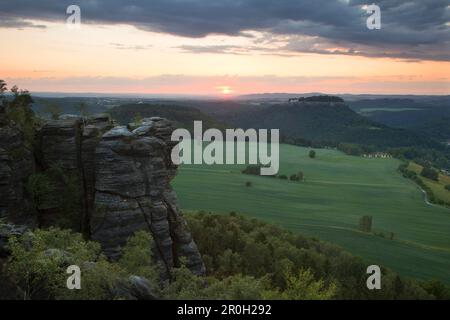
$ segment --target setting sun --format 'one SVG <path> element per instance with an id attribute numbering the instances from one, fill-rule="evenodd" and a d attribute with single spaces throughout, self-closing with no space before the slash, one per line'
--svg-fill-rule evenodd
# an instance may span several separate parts
<path id="1" fill-rule="evenodd" d="M 227 86 L 221 86 L 217 88 L 220 90 L 221 94 L 225 95 L 229 95 L 233 93 L 234 91 L 231 87 Z"/>

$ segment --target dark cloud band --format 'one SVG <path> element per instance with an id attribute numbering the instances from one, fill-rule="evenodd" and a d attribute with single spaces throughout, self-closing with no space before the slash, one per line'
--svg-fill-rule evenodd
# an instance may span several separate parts
<path id="1" fill-rule="evenodd" d="M 202 37 L 211 34 L 240 35 L 249 30 L 254 30 L 295 37 L 299 35 L 318 37 L 320 41 L 348 48 L 346 54 L 414 59 L 450 60 L 450 12 L 448 0 L 416 0 L 412 1 L 386 0 L 375 1 L 382 9 L 382 30 L 371 31 L 366 28 L 367 13 L 362 9 L 363 5 L 374 1 L 354 0 L 192 0 L 95 0 L 81 0 L 76 2 L 82 8 L 82 18 L 84 22 L 109 24 L 120 23 L 129 24 L 141 29 L 167 33 L 190 37 Z M 28 20 L 64 21 L 66 7 L 75 3 L 71 0 L 43 0 L 39 1 L 25 0 L 0 0 L 0 27 L 37 27 Z M 292 40 L 288 49 L 303 48 L 302 44 Z M 303 49 L 304 52 L 314 52 L 314 48 Z M 329 51 L 315 50 L 319 53 L 329 53 Z M 219 51 L 216 47 L 208 49 Z"/>

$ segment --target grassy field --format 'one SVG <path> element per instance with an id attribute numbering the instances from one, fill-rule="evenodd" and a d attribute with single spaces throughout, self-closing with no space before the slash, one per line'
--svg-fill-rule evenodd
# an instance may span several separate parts
<path id="1" fill-rule="evenodd" d="M 446 185 L 450 185 L 450 177 L 439 173 L 439 181 L 435 181 L 421 176 L 420 174 L 422 171 L 423 167 L 418 164 L 414 162 L 410 162 L 408 168 L 408 169 L 417 173 L 420 178 L 432 191 L 435 197 L 446 202 L 450 203 L 450 191 L 446 190 L 445 187 Z"/>
<path id="2" fill-rule="evenodd" d="M 411 181 L 402 177 L 397 171 L 399 163 L 396 159 L 370 159 L 347 156 L 335 150 L 317 150 L 317 159 L 310 159 L 306 148 L 284 145 L 280 147 L 281 158 L 280 174 L 290 175 L 303 170 L 306 182 L 295 182 L 265 177 L 243 175 L 239 172 L 246 166 L 238 165 L 182 165 L 174 184 L 182 208 L 186 210 L 203 210 L 221 213 L 227 213 L 233 211 L 275 223 L 291 230 L 313 236 L 334 243 L 363 258 L 369 263 L 384 265 L 404 275 L 423 279 L 438 278 L 450 284 L 450 210 L 444 208 L 427 205 L 424 201 L 424 196 L 417 186 Z M 378 235 L 363 233 L 358 230 L 358 220 L 363 215 L 373 215 L 373 227 L 377 234 L 395 232 L 394 241 Z M 245 187 L 247 181 L 253 182 L 251 187 Z"/>

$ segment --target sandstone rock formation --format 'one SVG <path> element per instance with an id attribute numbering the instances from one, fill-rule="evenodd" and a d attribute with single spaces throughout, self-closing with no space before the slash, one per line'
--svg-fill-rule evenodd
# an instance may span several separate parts
<path id="1" fill-rule="evenodd" d="M 36 225 L 36 216 L 26 188 L 27 179 L 34 172 L 34 163 L 33 154 L 29 146 L 26 145 L 23 134 L 13 122 L 7 120 L 4 108 L 0 105 L 0 219 L 5 219 L 11 222 L 21 224 L 26 224 L 32 226 Z"/>
<path id="2" fill-rule="evenodd" d="M 103 134 L 95 153 L 95 203 L 96 209 L 91 217 L 91 230 L 92 238 L 102 244 L 107 255 L 114 258 L 118 256 L 120 246 L 124 245 L 130 235 L 139 230 L 145 229 L 150 231 L 155 239 L 158 258 L 168 270 L 179 263 L 179 257 L 187 257 L 188 268 L 200 275 L 204 272 L 204 267 L 196 246 L 190 234 L 186 228 L 186 222 L 179 212 L 175 195 L 170 186 L 170 180 L 175 176 L 176 168 L 169 157 L 172 146 L 170 136 L 173 129 L 168 121 L 160 118 L 145 119 L 141 126 L 131 132 L 127 127 L 116 127 Z"/>
<path id="3" fill-rule="evenodd" d="M 43 227 L 57 225 L 71 228 L 100 243 L 106 255 L 112 259 L 119 258 L 120 248 L 136 231 L 147 230 L 153 235 L 155 242 L 154 252 L 167 271 L 180 263 L 180 258 L 185 257 L 189 268 L 196 274 L 203 274 L 205 270 L 201 257 L 178 208 L 176 195 L 169 184 L 176 174 L 176 168 L 169 157 L 173 143 L 169 140 L 173 129 L 170 122 L 161 118 L 144 119 L 140 125 L 135 127 L 116 127 L 107 115 L 98 115 L 87 119 L 69 116 L 47 122 L 37 131 L 34 153 L 24 147 L 20 132 L 2 117 L 0 109 L 0 218 L 34 227 L 37 221 Z M 34 191 L 27 193 L 27 185 L 32 178 Z M 21 150 L 20 155 L 16 156 L 15 150 Z"/>

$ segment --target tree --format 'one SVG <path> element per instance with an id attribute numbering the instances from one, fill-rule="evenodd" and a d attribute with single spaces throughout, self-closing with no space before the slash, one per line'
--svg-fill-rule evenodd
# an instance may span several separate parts
<path id="1" fill-rule="evenodd" d="M 315 280 L 313 273 L 309 270 L 301 270 L 297 273 L 294 273 L 291 269 L 284 274 L 287 284 L 286 289 L 282 292 L 277 292 L 273 295 L 274 292 L 265 293 L 265 298 L 272 299 L 295 300 L 330 300 L 336 295 L 336 286 L 333 282 L 327 286 L 323 280 Z"/>
<path id="2" fill-rule="evenodd" d="M 309 155 L 310 158 L 313 159 L 316 157 L 316 153 L 315 150 L 310 150 Z"/>
<path id="3" fill-rule="evenodd" d="M 134 124 L 139 125 L 142 123 L 143 118 L 141 114 L 139 113 L 137 113 L 134 118 L 133 121 Z"/>
<path id="4" fill-rule="evenodd" d="M 371 232 L 372 228 L 372 216 L 364 216 L 360 218 L 359 224 L 360 230 L 364 232 Z"/>
<path id="5" fill-rule="evenodd" d="M 34 139 L 36 119 L 30 105 L 34 102 L 31 96 L 28 91 L 24 90 L 19 90 L 18 86 L 13 86 L 10 91 L 13 93 L 13 99 L 4 101 L 3 104 L 5 108 L 6 115 L 8 120 L 12 121 L 16 124 L 18 129 L 23 133 L 26 147 L 31 149 Z M 6 90 L 6 85 L 4 82 L 0 84 L 2 93 Z"/>
<path id="6" fill-rule="evenodd" d="M 450 184 L 448 185 L 446 185 L 445 188 L 446 190 L 450 191 Z"/>
<path id="7" fill-rule="evenodd" d="M 421 176 L 435 181 L 439 181 L 439 173 L 435 170 L 429 167 L 424 167 L 421 173 Z"/>
<path id="8" fill-rule="evenodd" d="M 245 184 L 246 187 L 251 187 L 252 186 L 252 182 L 251 181 L 247 181 Z"/>
<path id="9" fill-rule="evenodd" d="M 436 299 L 443 300 L 450 300 L 450 288 L 445 286 L 444 284 L 439 281 L 435 280 L 429 280 L 427 281 L 422 283 L 421 285 L 427 292 L 432 294 Z"/>
<path id="10" fill-rule="evenodd" d="M 0 96 L 1 98 L 6 90 L 7 92 L 7 85 L 5 81 L 4 80 L 0 80 Z"/>

